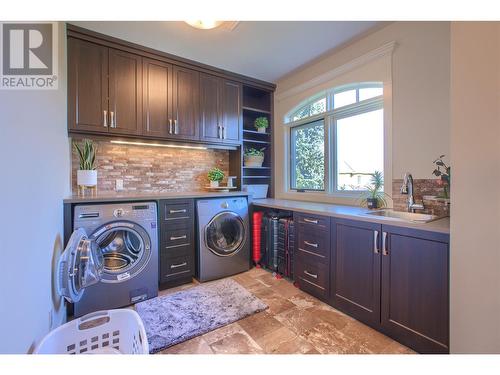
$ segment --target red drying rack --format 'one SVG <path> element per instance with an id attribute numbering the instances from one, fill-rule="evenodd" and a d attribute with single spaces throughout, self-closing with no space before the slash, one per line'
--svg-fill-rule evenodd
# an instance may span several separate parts
<path id="1" fill-rule="evenodd" d="M 257 267 L 261 267 L 259 264 L 262 256 L 261 249 L 261 228 L 262 224 L 263 212 L 253 212 L 253 224 L 252 228 L 253 238 L 253 248 L 252 257 L 253 261 Z"/>

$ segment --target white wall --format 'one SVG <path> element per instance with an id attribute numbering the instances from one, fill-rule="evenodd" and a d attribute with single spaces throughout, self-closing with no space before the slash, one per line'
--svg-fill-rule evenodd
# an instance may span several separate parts
<path id="1" fill-rule="evenodd" d="M 500 353 L 500 143 L 500 23 L 454 22 L 451 27 L 451 163 L 453 167 L 451 195 L 452 199 L 450 268 L 451 276 L 451 327 L 451 352 L 456 353 Z"/>
<path id="2" fill-rule="evenodd" d="M 313 88 L 280 101 L 283 93 L 347 63 L 389 42 L 395 41 L 397 45 L 392 57 L 392 90 L 389 94 L 392 98 L 392 145 L 392 178 L 401 178 L 406 171 L 412 172 L 414 178 L 432 178 L 433 160 L 441 154 L 449 155 L 449 60 L 450 22 L 395 22 L 341 49 L 331 53 L 278 81 L 275 99 L 275 127 L 276 193 L 277 197 L 288 197 L 283 193 L 284 179 L 284 131 L 281 125 L 285 114 L 315 90 Z M 374 69 L 371 73 L 372 80 L 377 80 L 380 76 L 380 69 Z M 346 83 L 350 73 L 335 79 L 340 83 Z M 362 73 L 363 79 L 370 80 L 370 72 Z M 305 199 L 308 194 L 302 194 L 301 199 Z M 337 201 L 333 198 L 322 200 Z M 318 86 L 318 91 L 324 87 Z"/>
<path id="3" fill-rule="evenodd" d="M 1 259 L 0 264 L 0 353 L 27 353 L 49 331 L 49 311 L 53 311 L 53 326 L 57 326 L 65 318 L 64 307 L 54 290 L 53 273 L 54 261 L 62 246 L 63 214 L 62 198 L 69 193 L 69 144 L 66 127 L 66 69 L 64 24 L 59 24 L 59 89 L 47 91 L 23 91 L 0 90 L 0 148 L 1 174 L 0 189 L 1 193 L 0 246 Z"/>

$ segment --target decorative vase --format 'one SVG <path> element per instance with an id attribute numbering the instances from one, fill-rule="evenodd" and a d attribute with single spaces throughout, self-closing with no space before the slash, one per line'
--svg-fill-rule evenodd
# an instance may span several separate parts
<path id="1" fill-rule="evenodd" d="M 89 187 L 93 187 L 97 185 L 97 170 L 78 170 L 77 173 L 77 185 L 80 186 Z"/>
<path id="2" fill-rule="evenodd" d="M 366 199 L 367 203 L 367 208 L 372 209 L 377 209 L 378 207 L 378 199 L 376 198 L 368 198 Z"/>
<path id="3" fill-rule="evenodd" d="M 263 163 L 264 159 L 264 156 L 244 156 L 244 165 L 248 167 L 261 167 Z"/>
<path id="4" fill-rule="evenodd" d="M 260 133 L 266 133 L 266 128 L 262 127 L 258 128 L 257 127 L 257 131 Z"/>
<path id="5" fill-rule="evenodd" d="M 215 188 L 219 187 L 219 181 L 210 181 L 210 186 L 211 188 Z"/>

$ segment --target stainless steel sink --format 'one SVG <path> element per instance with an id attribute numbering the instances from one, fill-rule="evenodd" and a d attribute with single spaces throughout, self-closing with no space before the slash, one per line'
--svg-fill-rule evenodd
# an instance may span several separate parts
<path id="1" fill-rule="evenodd" d="M 396 211 L 388 209 L 383 209 L 381 210 L 372 211 L 364 213 L 367 215 L 374 216 L 391 220 L 396 220 L 414 222 L 426 223 L 443 218 L 436 215 L 416 213 L 404 212 Z"/>

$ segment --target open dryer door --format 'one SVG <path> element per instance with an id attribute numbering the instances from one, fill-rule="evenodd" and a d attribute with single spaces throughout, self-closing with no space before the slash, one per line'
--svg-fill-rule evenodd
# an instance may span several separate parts
<path id="1" fill-rule="evenodd" d="M 89 239 L 84 229 L 80 228 L 73 232 L 64 251 L 61 256 L 58 263 L 58 293 L 72 303 L 78 302 L 83 295 L 85 288 L 100 281 L 103 270 L 103 255 L 95 240 Z"/>

